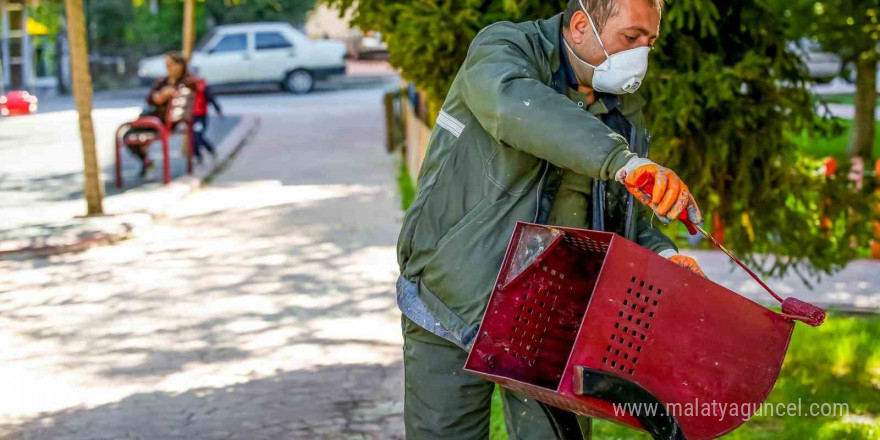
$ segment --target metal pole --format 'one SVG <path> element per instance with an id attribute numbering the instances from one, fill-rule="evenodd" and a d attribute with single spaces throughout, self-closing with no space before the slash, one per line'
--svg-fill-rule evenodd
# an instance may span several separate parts
<path id="1" fill-rule="evenodd" d="M 70 56 L 72 67 L 72 85 L 76 108 L 78 112 L 84 162 L 84 191 L 89 215 L 98 215 L 103 214 L 102 200 L 103 196 L 103 186 L 101 182 L 100 169 L 95 144 L 95 139 L 91 115 L 92 105 L 92 85 L 89 68 L 84 18 L 82 0 L 65 0 L 68 29 L 68 39 L 70 46 Z"/>

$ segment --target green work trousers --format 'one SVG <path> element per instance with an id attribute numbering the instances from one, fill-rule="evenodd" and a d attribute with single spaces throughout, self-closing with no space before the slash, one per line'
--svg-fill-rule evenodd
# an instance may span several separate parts
<path id="1" fill-rule="evenodd" d="M 401 321 L 404 342 L 405 390 L 405 404 L 404 415 L 407 440 L 485 440 L 489 439 L 491 399 L 495 384 L 463 370 L 468 353 L 453 343 L 431 333 L 414 323 L 404 316 Z M 509 440 L 552 440 L 556 438 L 548 420 L 537 402 L 518 393 L 501 388 L 504 414 Z M 589 418 L 578 417 L 585 440 L 591 439 L 591 424 Z"/>

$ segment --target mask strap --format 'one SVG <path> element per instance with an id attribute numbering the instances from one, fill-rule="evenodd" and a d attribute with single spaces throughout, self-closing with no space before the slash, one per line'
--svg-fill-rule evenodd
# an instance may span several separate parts
<path id="1" fill-rule="evenodd" d="M 570 54 L 576 59 L 583 64 L 595 70 L 597 70 L 597 66 L 594 66 L 586 61 L 580 58 L 571 48 L 568 44 L 564 37 L 563 39 L 562 37 L 562 41 L 564 45 Z"/>
<path id="2" fill-rule="evenodd" d="M 606 57 L 608 60 L 610 57 L 598 32 L 596 25 L 587 9 L 584 5 L 583 0 L 578 0 L 580 6 L 587 16 L 589 21 L 591 25 L 592 30 L 598 41 Z"/>

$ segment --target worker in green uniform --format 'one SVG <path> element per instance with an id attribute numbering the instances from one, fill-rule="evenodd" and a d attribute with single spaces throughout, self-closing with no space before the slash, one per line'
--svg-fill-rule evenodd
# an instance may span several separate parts
<path id="1" fill-rule="evenodd" d="M 649 160 L 641 110 L 644 100 L 636 93 L 648 68 L 648 54 L 658 36 L 663 0 L 571 0 L 565 12 L 547 19 L 518 23 L 498 22 L 477 34 L 439 112 L 419 176 L 417 197 L 406 214 L 397 245 L 401 274 L 397 284 L 398 305 L 401 309 L 405 368 L 405 422 L 407 439 L 487 440 L 493 383 L 461 370 L 477 331 L 514 226 L 521 221 L 613 231 L 702 275 L 694 259 L 678 254 L 673 242 L 651 226 L 651 214 L 666 223 L 685 211 L 692 222 L 703 223 L 700 212 L 686 185 L 673 171 Z M 537 402 L 509 390 L 501 390 L 510 439 L 553 439 L 554 432 Z M 655 179 L 653 194 L 648 194 L 634 184 L 643 174 Z M 580 419 L 583 438 L 590 438 L 590 419 Z"/>

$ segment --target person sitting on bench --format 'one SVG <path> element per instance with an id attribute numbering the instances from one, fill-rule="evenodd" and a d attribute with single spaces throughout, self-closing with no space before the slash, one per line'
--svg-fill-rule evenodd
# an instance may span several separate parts
<path id="1" fill-rule="evenodd" d="M 184 55 L 176 50 L 165 53 L 165 59 L 168 75 L 157 80 L 152 86 L 146 98 L 147 106 L 140 116 L 154 116 L 165 123 L 168 111 L 168 104 L 182 86 L 194 91 L 197 85 L 195 77 L 188 72 L 187 61 Z M 125 143 L 133 155 L 137 156 L 142 161 L 141 174 L 142 179 L 154 165 L 148 156 L 147 151 L 151 140 L 159 134 L 149 128 L 132 128 L 124 134 Z"/>

